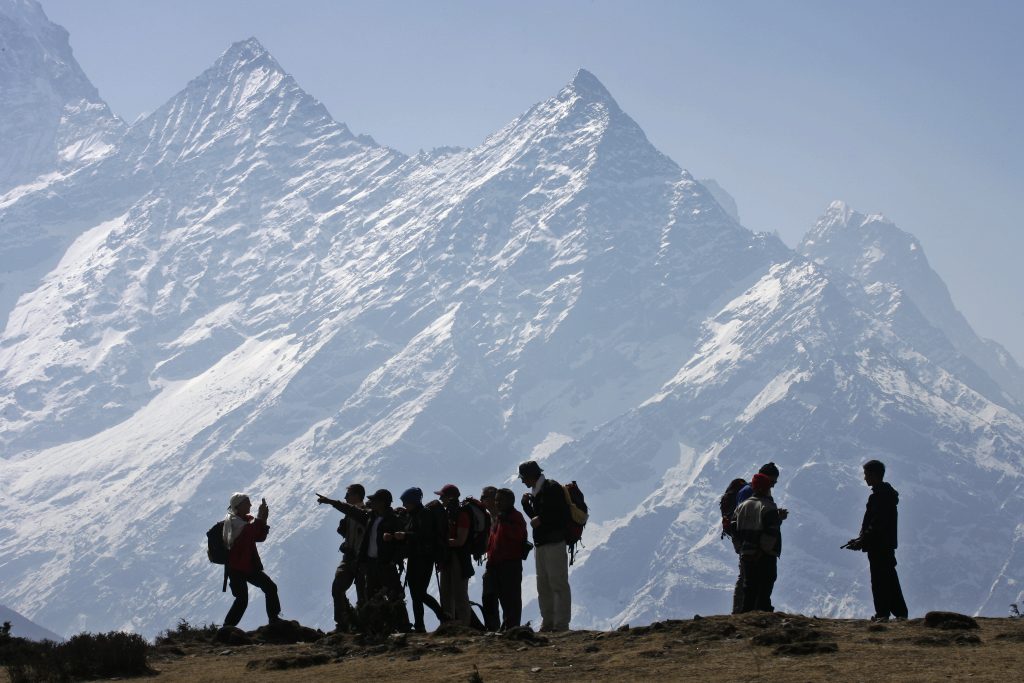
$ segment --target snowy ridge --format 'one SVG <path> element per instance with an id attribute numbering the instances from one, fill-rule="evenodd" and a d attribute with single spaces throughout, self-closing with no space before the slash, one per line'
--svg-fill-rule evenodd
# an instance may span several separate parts
<path id="1" fill-rule="evenodd" d="M 313 492 L 336 493 L 350 482 L 401 489 L 511 482 L 516 462 L 537 453 L 555 478 L 578 479 L 595 505 L 588 546 L 573 575 L 578 626 L 723 610 L 729 604 L 734 557 L 718 539 L 715 500 L 727 481 L 773 459 L 784 469 L 779 502 L 790 509 L 783 570 L 801 581 L 779 581 L 779 606 L 833 615 L 864 613 L 866 570 L 836 546 L 855 532 L 865 495 L 858 465 L 870 456 L 887 460 L 906 502 L 904 526 L 938 536 L 971 528 L 970 543 L 943 542 L 944 555 L 972 570 L 953 581 L 919 537 L 904 538 L 910 571 L 948 589 L 929 595 L 908 591 L 912 602 L 973 611 L 1012 600 L 1020 498 L 1024 428 L 1018 401 L 984 361 L 997 352 L 971 355 L 910 283 L 874 276 L 890 254 L 870 241 L 835 237 L 885 223 L 836 204 L 807 243 L 832 245 L 828 257 L 800 257 L 772 237 L 746 231 L 705 186 L 655 149 L 594 75 L 582 70 L 555 96 L 535 105 L 473 149 L 445 148 L 407 158 L 336 122 L 255 40 L 237 43 L 156 112 L 127 129 L 100 159 L 0 197 L 0 255 L 33 254 L 0 293 L 0 600 L 65 632 L 128 628 L 151 634 L 178 620 L 220 621 L 219 579 L 202 552 L 201 537 L 236 489 L 269 499 L 273 532 L 264 553 L 291 618 L 327 625 L 329 581 L 336 561 L 335 515 L 315 506 Z"/>

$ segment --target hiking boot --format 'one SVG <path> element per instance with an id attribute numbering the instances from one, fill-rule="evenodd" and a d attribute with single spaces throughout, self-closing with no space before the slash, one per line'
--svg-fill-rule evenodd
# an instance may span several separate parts
<path id="1" fill-rule="evenodd" d="M 413 633 L 417 633 L 424 634 L 427 632 L 424 624 L 420 623 L 422 624 L 417 624 L 413 625 L 412 630 Z"/>
<path id="2" fill-rule="evenodd" d="M 879 615 L 876 614 L 870 618 L 871 622 L 881 623 L 885 623 L 889 622 L 889 616 Z"/>

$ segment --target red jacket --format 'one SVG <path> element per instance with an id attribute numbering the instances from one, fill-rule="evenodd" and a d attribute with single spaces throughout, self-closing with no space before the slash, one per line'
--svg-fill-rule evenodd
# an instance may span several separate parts
<path id="1" fill-rule="evenodd" d="M 231 546 L 228 552 L 227 569 L 234 571 L 252 573 L 263 569 L 256 544 L 265 540 L 269 531 L 269 527 L 263 519 L 253 519 L 247 516 L 250 521 L 242 530 L 238 537 Z"/>
<path id="2" fill-rule="evenodd" d="M 522 561 L 524 545 L 527 539 L 527 531 L 525 519 L 519 511 L 513 509 L 506 514 L 497 516 L 497 522 L 492 525 L 487 548 L 487 564 L 513 560 Z"/>

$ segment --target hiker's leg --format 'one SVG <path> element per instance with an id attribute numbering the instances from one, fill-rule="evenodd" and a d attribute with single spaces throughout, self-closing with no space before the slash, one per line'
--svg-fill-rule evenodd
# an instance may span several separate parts
<path id="1" fill-rule="evenodd" d="M 337 626 L 347 626 L 350 620 L 351 604 L 347 597 L 347 592 L 356 580 L 356 573 L 352 562 L 347 558 L 342 560 L 336 571 L 332 587 L 332 594 L 334 609 L 334 620 Z"/>
<path id="2" fill-rule="evenodd" d="M 269 621 L 273 621 L 278 618 L 281 610 L 277 587 L 276 585 L 265 572 L 261 571 L 250 574 L 247 578 L 248 582 L 259 588 L 264 592 L 266 601 L 266 609 Z"/>
<path id="3" fill-rule="evenodd" d="M 411 625 L 409 621 L 408 612 L 405 600 L 405 595 L 397 565 L 389 562 L 382 567 L 383 591 L 390 602 L 396 604 L 394 613 L 396 621 L 392 626 L 398 630 L 407 631 Z M 401 606 L 400 613 L 397 607 L 398 602 Z"/>
<path id="4" fill-rule="evenodd" d="M 757 592 L 758 567 L 754 558 L 750 556 L 744 556 L 740 558 L 743 566 L 742 574 L 743 576 L 743 595 L 742 612 L 748 612 L 754 610 L 756 602 Z"/>
<path id="5" fill-rule="evenodd" d="M 552 543 L 553 552 L 550 560 L 549 577 L 553 601 L 554 629 L 558 631 L 568 630 L 571 618 L 571 591 L 568 574 L 568 553 L 567 546 L 563 543 Z"/>
<path id="6" fill-rule="evenodd" d="M 406 577 L 413 614 L 413 624 L 415 629 L 424 629 L 424 604 L 423 595 L 426 591 L 426 584 L 429 580 L 429 574 L 424 577 L 423 567 L 424 563 L 421 558 L 411 557 L 407 560 Z"/>
<path id="7" fill-rule="evenodd" d="M 462 561 L 457 555 L 453 555 L 452 563 L 453 585 L 453 601 L 455 612 L 454 616 L 456 621 L 465 626 L 472 626 L 473 614 L 469 599 L 468 590 L 469 577 L 463 574 Z"/>
<path id="8" fill-rule="evenodd" d="M 538 602 L 541 618 L 540 630 L 550 630 L 554 628 L 554 620 L 553 601 L 548 567 L 549 563 L 548 555 L 552 546 L 546 544 L 535 546 L 535 561 Z"/>
<path id="9" fill-rule="evenodd" d="M 758 590 L 758 609 L 765 611 L 774 611 L 771 601 L 772 592 L 777 578 L 777 557 L 770 555 L 766 555 L 763 559 L 764 566 L 762 573 L 761 583 Z"/>
<path id="10" fill-rule="evenodd" d="M 241 619 L 247 607 L 248 599 L 248 587 L 244 573 L 229 571 L 229 582 L 231 593 L 234 598 L 233 602 L 224 620 L 224 626 L 237 626 Z"/>
<path id="11" fill-rule="evenodd" d="M 738 563 L 739 567 L 738 575 L 734 590 L 732 613 L 735 614 L 741 613 L 743 610 L 744 583 L 745 579 L 744 574 L 745 570 L 744 569 L 745 566 L 741 558 Z"/>
<path id="12" fill-rule="evenodd" d="M 499 580 L 499 588 L 498 592 L 503 616 L 502 629 L 506 630 L 520 626 L 521 621 L 522 603 L 521 585 L 522 581 L 522 562 L 518 560 L 512 560 L 502 564 L 501 570 L 498 574 Z"/>
<path id="13" fill-rule="evenodd" d="M 481 600 L 485 629 L 490 632 L 498 631 L 501 623 L 499 613 L 499 592 L 500 578 L 498 574 L 497 564 L 488 564 L 482 578 L 482 589 Z"/>
<path id="14" fill-rule="evenodd" d="M 884 552 L 868 551 L 868 558 L 872 594 L 875 616 L 889 617 L 891 613 L 889 599 L 890 588 L 888 584 L 888 574 L 886 570 Z"/>
<path id="15" fill-rule="evenodd" d="M 352 560 L 355 577 L 354 583 L 356 588 L 357 600 L 357 607 L 361 606 L 364 602 L 367 596 L 366 585 L 366 568 L 364 563 L 358 561 L 358 558 Z"/>
<path id="16" fill-rule="evenodd" d="M 908 616 L 908 608 L 903 595 L 896 568 L 897 564 L 893 550 L 893 559 L 891 567 L 891 583 L 890 604 L 892 612 L 895 617 L 906 619 Z"/>
<path id="17" fill-rule="evenodd" d="M 439 587 L 440 603 L 443 610 L 450 618 L 454 619 L 455 615 L 453 597 L 454 589 L 452 583 L 453 577 L 449 560 L 445 557 L 438 571 L 439 579 Z"/>

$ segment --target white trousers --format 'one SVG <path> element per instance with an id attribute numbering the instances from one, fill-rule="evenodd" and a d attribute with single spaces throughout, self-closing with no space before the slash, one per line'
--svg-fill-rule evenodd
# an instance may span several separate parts
<path id="1" fill-rule="evenodd" d="M 538 599 L 542 619 L 541 630 L 568 631 L 571 616 L 571 591 L 568 576 L 568 555 L 566 543 L 552 543 L 536 546 L 535 553 Z"/>

